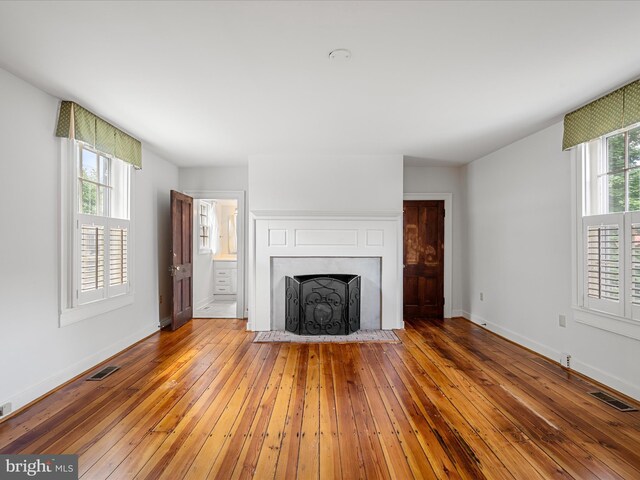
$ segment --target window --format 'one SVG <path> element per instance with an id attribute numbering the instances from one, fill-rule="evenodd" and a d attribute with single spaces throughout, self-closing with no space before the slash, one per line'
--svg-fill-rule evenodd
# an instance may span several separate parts
<path id="1" fill-rule="evenodd" d="M 199 216 L 198 220 L 199 230 L 199 249 L 200 253 L 207 253 L 211 251 L 211 224 L 210 213 L 211 207 L 208 202 L 199 201 Z"/>
<path id="2" fill-rule="evenodd" d="M 582 157 L 583 199 L 581 223 L 582 227 L 582 280 L 579 284 L 579 302 L 583 308 L 640 321 L 640 126 L 635 125 L 623 130 L 617 131 L 582 145 L 580 150 Z"/>
<path id="3" fill-rule="evenodd" d="M 132 301 L 122 299 L 131 293 L 131 212 L 132 166 L 83 143 L 72 140 L 63 140 L 63 158 L 67 159 L 63 168 L 63 293 L 61 313 L 61 325 L 69 323 L 116 308 Z"/>
<path id="4" fill-rule="evenodd" d="M 594 140 L 587 145 L 587 152 L 585 166 L 585 177 L 587 181 L 585 186 L 586 198 L 584 211 L 586 215 L 592 215 L 636 211 L 640 211 L 640 127 L 635 127 Z"/>
<path id="5" fill-rule="evenodd" d="M 79 305 L 127 293 L 129 281 L 128 277 L 129 257 L 128 247 L 129 225 L 130 166 L 122 161 L 103 154 L 77 141 L 77 186 L 78 202 L 76 228 L 77 251 L 75 258 L 77 266 L 76 303 Z"/>

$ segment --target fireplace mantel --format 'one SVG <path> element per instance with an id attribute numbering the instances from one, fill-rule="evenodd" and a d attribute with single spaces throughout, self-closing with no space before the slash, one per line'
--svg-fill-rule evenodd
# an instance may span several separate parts
<path id="1" fill-rule="evenodd" d="M 249 284 L 249 330 L 269 331 L 271 327 L 271 258 L 276 257 L 379 257 L 381 262 L 381 329 L 403 328 L 402 311 L 402 212 L 326 212 L 252 211 L 250 215 Z"/>

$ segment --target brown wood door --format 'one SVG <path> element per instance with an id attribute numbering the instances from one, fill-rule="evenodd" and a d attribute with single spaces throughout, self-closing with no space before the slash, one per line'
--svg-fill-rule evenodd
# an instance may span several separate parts
<path id="1" fill-rule="evenodd" d="M 171 250 L 172 300 L 172 316 L 171 329 L 175 330 L 192 319 L 193 309 L 192 304 L 193 296 L 192 273 L 192 218 L 193 199 L 187 195 L 171 190 L 171 197 L 172 245 Z"/>
<path id="2" fill-rule="evenodd" d="M 444 307 L 444 201 L 437 200 L 433 201 L 404 201 L 404 252 L 403 257 L 404 269 L 403 282 L 404 298 L 403 305 L 405 318 L 442 318 Z"/>

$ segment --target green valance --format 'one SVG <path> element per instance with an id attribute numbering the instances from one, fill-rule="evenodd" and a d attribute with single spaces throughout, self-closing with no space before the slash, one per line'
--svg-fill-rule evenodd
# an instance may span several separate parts
<path id="1" fill-rule="evenodd" d="M 94 147 L 98 150 L 129 163 L 138 169 L 142 169 L 141 142 L 125 133 L 74 102 L 62 101 L 60 107 L 56 136 L 65 138 L 69 138 L 84 142 Z"/>
<path id="2" fill-rule="evenodd" d="M 585 142 L 589 141 L 624 127 L 640 122 L 640 79 L 608 94 L 566 115 L 564 121 L 563 151 Z"/>

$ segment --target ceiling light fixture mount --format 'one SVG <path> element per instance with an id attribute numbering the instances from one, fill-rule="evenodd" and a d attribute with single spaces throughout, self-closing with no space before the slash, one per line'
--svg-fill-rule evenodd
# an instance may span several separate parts
<path id="1" fill-rule="evenodd" d="M 340 49 L 336 49 L 331 51 L 329 54 L 329 58 L 330 60 L 334 60 L 345 61 L 350 59 L 351 57 L 351 51 L 347 49 L 341 48 Z"/>

